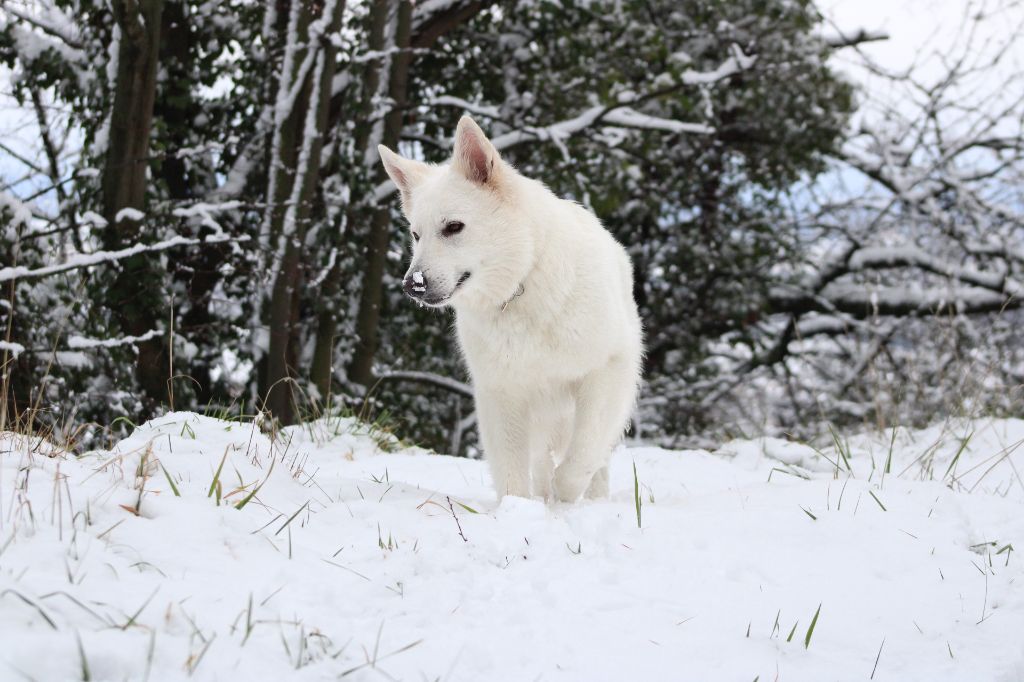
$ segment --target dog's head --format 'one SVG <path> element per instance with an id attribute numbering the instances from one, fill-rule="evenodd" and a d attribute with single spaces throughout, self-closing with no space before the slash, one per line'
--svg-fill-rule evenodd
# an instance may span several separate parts
<path id="1" fill-rule="evenodd" d="M 431 306 L 500 305 L 514 296 L 525 278 L 533 261 L 533 242 L 529 224 L 514 198 L 515 183 L 520 179 L 513 168 L 504 162 L 478 125 L 467 115 L 458 124 L 450 164 L 437 166 L 403 158 L 382 145 L 378 147 L 385 169 L 400 192 L 403 212 L 409 222 L 412 241 L 412 260 L 403 282 L 404 291 L 417 301 Z"/>

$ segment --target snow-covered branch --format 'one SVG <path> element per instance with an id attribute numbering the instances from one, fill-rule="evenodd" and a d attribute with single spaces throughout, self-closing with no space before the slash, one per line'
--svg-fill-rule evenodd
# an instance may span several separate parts
<path id="1" fill-rule="evenodd" d="M 868 288 L 860 284 L 838 284 L 828 288 L 822 295 L 813 296 L 783 287 L 772 288 L 770 296 L 771 308 L 774 312 L 782 312 L 798 315 L 810 312 L 843 313 L 858 318 L 867 318 L 881 316 L 894 316 L 975 314 L 999 312 L 1024 306 L 1024 299 L 996 293 L 989 290 L 975 287 L 955 287 L 947 289 L 916 289 L 899 286 Z"/>
<path id="2" fill-rule="evenodd" d="M 68 48 L 74 50 L 76 54 L 81 55 L 85 45 L 77 38 L 69 34 L 66 29 L 75 25 L 74 21 L 62 16 L 59 22 L 51 21 L 41 16 L 34 16 L 13 7 L 8 3 L 2 8 L 3 12 L 28 25 L 37 29 L 43 33 L 59 40 Z M 55 12 L 57 8 L 51 7 L 45 8 L 47 12 Z"/>
<path id="3" fill-rule="evenodd" d="M 678 82 L 643 93 L 620 97 L 617 102 L 591 106 L 574 117 L 541 127 L 525 126 L 494 137 L 491 141 L 497 150 L 503 151 L 527 142 L 550 142 L 560 146 L 567 139 L 589 128 L 601 125 L 694 134 L 714 134 L 714 128 L 706 125 L 651 116 L 636 110 L 634 106 L 675 93 L 685 86 L 708 85 L 721 81 L 751 67 L 757 58 L 746 55 L 736 44 L 731 49 L 732 54 L 713 70 L 704 72 L 688 70 L 681 75 Z M 438 96 L 430 102 L 436 105 L 458 107 L 477 114 L 498 118 L 499 110 L 496 106 L 472 103 L 458 97 Z M 373 193 L 375 201 L 382 201 L 395 192 L 395 185 L 389 179 L 378 185 Z"/>
<path id="4" fill-rule="evenodd" d="M 9 353 L 15 358 L 25 351 L 25 347 L 22 344 L 0 340 L 0 353 L 4 354 Z"/>
<path id="5" fill-rule="evenodd" d="M 113 251 L 101 251 L 85 254 L 77 254 L 61 263 L 34 269 L 21 266 L 11 266 L 0 268 L 0 282 L 18 279 L 32 279 L 46 277 L 64 272 L 97 265 L 116 262 L 139 254 L 159 252 L 178 247 L 229 242 L 242 242 L 250 240 L 247 236 L 236 237 L 214 236 L 203 238 L 189 238 L 177 236 L 170 239 L 151 244 L 138 244 L 124 249 Z"/>
<path id="6" fill-rule="evenodd" d="M 163 333 L 159 330 L 155 329 L 141 335 L 133 336 L 128 336 L 110 339 L 93 339 L 77 335 L 70 336 L 67 341 L 68 348 L 75 350 L 81 350 L 101 348 L 111 348 L 140 343 L 151 340 Z"/>
<path id="7" fill-rule="evenodd" d="M 610 112 L 604 116 L 604 122 L 623 127 L 650 130 L 656 130 L 675 133 L 710 134 L 714 133 L 714 128 L 703 124 L 685 122 L 647 115 L 628 107 L 624 107 Z"/>
<path id="8" fill-rule="evenodd" d="M 918 247 L 908 246 L 899 247 L 889 246 L 879 246 L 860 249 L 851 257 L 849 265 L 852 270 L 904 267 L 917 267 L 923 270 L 968 284 L 998 292 L 1005 292 L 1018 296 L 1021 292 L 1021 287 L 1017 282 L 1007 279 L 1005 273 L 985 271 L 962 267 L 928 254 Z"/>
<path id="9" fill-rule="evenodd" d="M 390 371 L 377 377 L 381 382 L 392 381 L 400 382 L 404 381 L 426 383 L 472 398 L 473 394 L 472 387 L 463 382 L 433 373 L 421 371 Z"/>
<path id="10" fill-rule="evenodd" d="M 485 105 L 474 103 L 462 98 L 448 95 L 431 98 L 426 104 L 433 106 L 452 106 L 466 111 L 472 114 L 485 116 L 496 119 L 501 118 L 501 113 L 499 107 L 491 105 Z"/>

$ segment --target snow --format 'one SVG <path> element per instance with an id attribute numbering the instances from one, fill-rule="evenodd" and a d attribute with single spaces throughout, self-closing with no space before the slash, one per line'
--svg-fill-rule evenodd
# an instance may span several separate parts
<path id="1" fill-rule="evenodd" d="M 676 133 L 686 133 L 709 134 L 714 133 L 714 128 L 703 124 L 687 123 L 680 121 L 651 116 L 637 111 L 631 108 L 626 107 L 610 111 L 604 118 L 605 122 L 617 125 L 654 130 L 659 130 Z"/>
<path id="2" fill-rule="evenodd" d="M 98 251 L 90 253 L 81 253 L 72 255 L 64 262 L 33 269 L 22 266 L 10 266 L 0 268 L 0 282 L 23 278 L 36 278 L 49 276 L 57 273 L 121 260 L 141 253 L 156 252 L 182 246 L 228 242 L 248 242 L 249 236 L 232 237 L 211 235 L 203 239 L 187 238 L 178 236 L 159 242 L 151 244 L 138 243 L 126 248 L 115 251 Z"/>
<path id="3" fill-rule="evenodd" d="M 128 336 L 110 339 L 93 339 L 77 335 L 72 335 L 68 337 L 67 346 L 72 349 L 78 350 L 100 348 L 110 348 L 139 343 L 148 341 L 162 333 L 158 328 L 137 336 Z"/>
<path id="4" fill-rule="evenodd" d="M 145 218 L 145 214 L 141 211 L 135 208 L 129 207 L 125 207 L 118 211 L 115 217 L 115 222 L 120 222 L 126 220 L 136 222 L 140 222 Z"/>
<path id="5" fill-rule="evenodd" d="M 598 104 L 588 107 L 575 116 L 543 127 L 527 126 L 492 137 L 491 142 L 496 150 L 502 151 L 526 142 L 539 141 L 550 142 L 558 147 L 565 159 L 569 161 L 569 152 L 563 143 L 566 139 L 600 123 L 605 125 L 668 131 L 678 133 L 709 134 L 714 132 L 713 128 L 702 124 L 678 121 L 646 115 L 628 105 L 641 103 L 649 97 L 634 93 L 621 93 L 614 104 Z M 731 45 L 731 55 L 716 68 L 705 72 L 688 69 L 679 75 L 679 84 L 710 86 L 752 67 L 756 57 L 746 55 L 738 45 Z M 477 104 L 452 96 L 439 96 L 431 100 L 431 104 L 460 107 L 474 113 L 490 116 L 499 110 L 497 106 Z M 373 195 L 375 201 L 382 201 L 398 189 L 387 179 L 376 186 Z M 366 163 L 372 166 L 377 160 L 377 155 L 368 150 Z M 370 150 L 376 149 L 376 140 L 366 147 Z M 417 17 L 424 8 L 420 4 Z"/>
<path id="6" fill-rule="evenodd" d="M 199 223 L 213 230 L 218 237 L 226 234 L 219 222 L 213 216 L 217 214 L 239 210 L 242 206 L 241 202 L 233 200 L 218 203 L 198 202 L 190 206 L 173 209 L 172 214 L 179 217 L 198 219 Z"/>
<path id="7" fill-rule="evenodd" d="M 429 106 L 452 106 L 469 112 L 472 114 L 485 116 L 496 119 L 501 119 L 501 111 L 499 107 L 488 105 L 480 105 L 461 98 L 449 95 L 444 95 L 435 97 L 428 101 Z"/>
<path id="8" fill-rule="evenodd" d="M 2 216 L 5 210 L 10 211 L 11 215 L 10 222 L 11 226 L 20 225 L 29 226 L 32 216 L 31 211 L 28 206 L 7 191 L 0 190 L 0 216 Z"/>
<path id="9" fill-rule="evenodd" d="M 756 57 L 746 55 L 738 45 L 734 44 L 730 46 L 731 56 L 720 64 L 717 68 L 709 72 L 701 72 L 693 70 L 686 70 L 681 77 L 681 82 L 690 85 L 705 85 L 715 83 L 750 68 L 756 62 Z"/>
<path id="10" fill-rule="evenodd" d="M 99 228 L 103 228 L 108 225 L 107 221 L 99 214 L 93 211 L 87 210 L 81 214 L 79 220 L 81 223 Z"/>
<path id="11" fill-rule="evenodd" d="M 16 357 L 25 351 L 25 347 L 21 344 L 2 340 L 0 340 L 0 354 L 11 353 L 15 359 Z"/>
<path id="12" fill-rule="evenodd" d="M 858 269 L 885 266 L 913 265 L 944 276 L 999 291 L 1006 287 L 1015 292 L 1020 291 L 1024 288 L 1012 281 L 1008 281 L 1004 273 L 978 271 L 948 263 L 927 253 L 916 246 L 904 246 L 888 245 L 882 246 L 861 248 L 850 257 L 850 269 Z"/>
<path id="13" fill-rule="evenodd" d="M 716 452 L 623 448 L 614 455 L 611 499 L 564 506 L 517 498 L 495 503 L 485 464 L 401 447 L 391 437 L 346 419 L 322 421 L 265 435 L 251 424 L 173 412 L 142 426 L 111 449 L 74 458 L 41 441 L 4 433 L 0 444 L 0 669 L 36 679 L 80 679 L 86 665 L 91 679 L 334 679 L 557 680 L 868 679 L 885 680 L 1012 680 L 1024 677 L 1024 596 L 1018 548 L 1024 547 L 1023 420 L 951 422 L 922 431 L 839 436 L 842 451 L 773 439 L 733 441 Z M 643 504 L 639 529 L 634 498 L 634 463 Z M 808 626 L 821 607 L 808 644 Z"/>

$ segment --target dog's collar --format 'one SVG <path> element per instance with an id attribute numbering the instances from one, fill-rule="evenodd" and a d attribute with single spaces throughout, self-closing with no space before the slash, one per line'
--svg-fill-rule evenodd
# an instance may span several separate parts
<path id="1" fill-rule="evenodd" d="M 501 305 L 500 310 L 503 313 L 509 305 L 510 305 L 512 301 L 520 296 L 525 292 L 525 288 L 523 283 L 520 283 L 515 293 L 507 300 Z"/>

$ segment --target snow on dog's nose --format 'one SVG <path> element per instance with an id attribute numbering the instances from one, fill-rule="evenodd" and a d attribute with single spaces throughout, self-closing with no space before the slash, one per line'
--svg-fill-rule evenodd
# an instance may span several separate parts
<path id="1" fill-rule="evenodd" d="M 406 294 L 413 298 L 422 298 L 425 294 L 427 290 L 427 284 L 426 279 L 422 271 L 414 271 L 406 276 L 403 281 L 403 289 Z"/>

